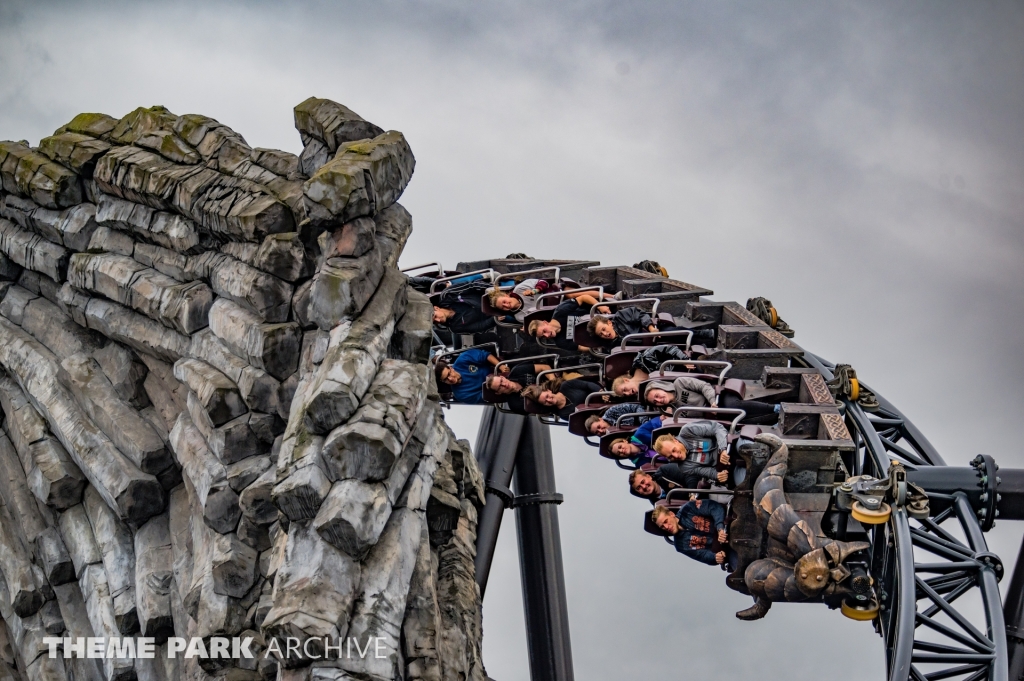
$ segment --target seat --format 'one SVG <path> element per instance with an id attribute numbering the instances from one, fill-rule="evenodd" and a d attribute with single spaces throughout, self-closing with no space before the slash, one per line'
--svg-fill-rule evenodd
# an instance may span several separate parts
<path id="1" fill-rule="evenodd" d="M 741 435 L 740 422 L 745 415 L 743 411 L 739 409 L 712 407 L 691 407 L 685 406 L 676 409 L 671 419 L 663 420 L 661 426 L 652 432 L 652 444 L 660 435 L 667 434 L 676 435 L 684 424 L 700 421 L 712 421 L 720 423 L 728 429 L 728 436 L 730 444 Z M 695 414 L 691 417 L 681 416 L 685 413 Z"/>
<path id="2" fill-rule="evenodd" d="M 740 399 L 744 399 L 747 391 L 747 383 L 741 379 L 728 378 L 722 384 L 722 391 L 729 391 L 734 393 L 739 396 Z"/>
<path id="3" fill-rule="evenodd" d="M 628 439 L 637 430 L 638 426 L 622 426 L 618 427 L 611 427 L 605 435 L 600 438 L 599 452 L 602 457 L 620 461 L 619 457 L 612 455 L 609 449 L 611 442 L 617 439 L 624 437 Z"/>
<path id="4" fill-rule="evenodd" d="M 604 372 L 607 380 L 611 381 L 621 375 L 626 375 L 630 373 L 632 369 L 633 362 L 640 351 L 639 349 L 618 347 L 612 349 L 611 354 L 604 358 Z"/>
<path id="5" fill-rule="evenodd" d="M 602 414 L 610 405 L 602 404 L 603 405 L 578 406 L 573 414 L 571 414 L 568 420 L 568 429 L 569 433 L 579 436 L 585 437 L 589 435 L 585 429 L 585 422 L 590 416 Z"/>
<path id="6" fill-rule="evenodd" d="M 488 388 L 485 383 L 483 390 L 483 398 L 487 403 L 494 404 L 501 404 L 507 402 L 508 395 L 499 394 Z"/>
<path id="7" fill-rule="evenodd" d="M 764 431 L 762 428 L 756 425 L 744 425 L 740 427 L 739 436 L 745 439 L 753 439 Z"/>
<path id="8" fill-rule="evenodd" d="M 619 345 L 612 348 L 610 353 L 605 359 L 605 375 L 610 380 L 631 372 L 634 359 L 643 349 L 657 345 L 673 345 L 681 349 L 686 356 L 690 356 L 692 333 L 688 331 L 670 331 L 663 334 L 631 334 L 621 339 Z"/>

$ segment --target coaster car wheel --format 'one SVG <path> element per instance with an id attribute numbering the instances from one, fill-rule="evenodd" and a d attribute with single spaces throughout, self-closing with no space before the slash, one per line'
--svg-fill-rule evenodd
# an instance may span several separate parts
<path id="1" fill-rule="evenodd" d="M 882 502 L 878 510 L 873 510 L 869 509 L 858 501 L 854 501 L 852 505 L 851 516 L 862 524 L 875 525 L 885 524 L 889 519 L 891 515 L 891 507 L 886 503 Z"/>
<path id="2" fill-rule="evenodd" d="M 873 620 L 877 617 L 879 610 L 879 606 L 877 602 L 871 601 L 861 604 L 856 602 L 850 603 L 844 601 L 841 606 L 841 611 L 843 615 L 850 619 L 858 621 L 869 621 Z"/>

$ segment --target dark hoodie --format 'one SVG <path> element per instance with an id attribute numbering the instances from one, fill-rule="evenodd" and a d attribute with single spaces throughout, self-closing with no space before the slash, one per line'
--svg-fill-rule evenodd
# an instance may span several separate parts
<path id="1" fill-rule="evenodd" d="M 666 490 L 670 489 L 674 486 L 686 489 L 696 489 L 701 481 L 707 478 L 691 471 L 686 471 L 680 463 L 665 463 L 658 467 L 658 469 L 651 474 L 653 479 Z"/>
<path id="2" fill-rule="evenodd" d="M 641 369 L 649 375 L 659 371 L 661 364 L 667 361 L 674 360 L 685 360 L 686 357 L 682 349 L 673 345 L 659 345 L 645 349 L 637 354 L 632 365 L 633 370 Z"/>
<path id="3" fill-rule="evenodd" d="M 441 308 L 454 310 L 455 314 L 445 322 L 442 326 L 458 334 L 478 333 L 489 330 L 496 325 L 493 317 L 484 313 L 481 308 L 481 300 L 491 285 L 484 282 L 473 282 L 463 285 L 446 289 L 436 298 L 434 305 Z"/>
<path id="4" fill-rule="evenodd" d="M 636 307 L 626 307 L 616 311 L 611 317 L 611 321 L 619 340 L 626 336 L 632 334 L 649 332 L 649 326 L 655 326 L 651 316 L 648 312 Z"/>
<path id="5" fill-rule="evenodd" d="M 582 379 L 572 379 L 562 383 L 558 391 L 566 397 L 566 406 L 557 412 L 561 418 L 566 419 L 573 413 L 578 405 L 582 404 L 591 393 L 604 390 L 599 384 Z"/>
<path id="6" fill-rule="evenodd" d="M 677 513 L 681 527 L 679 532 L 672 537 L 676 550 L 693 559 L 711 565 L 715 565 L 717 534 L 719 530 L 725 530 L 726 508 L 721 504 L 709 499 L 694 501 L 690 501 L 681 507 Z"/>

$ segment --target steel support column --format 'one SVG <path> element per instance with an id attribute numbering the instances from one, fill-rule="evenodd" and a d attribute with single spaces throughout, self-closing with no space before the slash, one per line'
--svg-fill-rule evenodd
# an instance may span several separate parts
<path id="1" fill-rule="evenodd" d="M 475 565 L 476 579 L 483 599 L 504 511 L 512 502 L 511 482 L 524 423 L 529 417 L 501 412 L 492 407 L 484 412 L 479 427 L 475 449 L 476 455 L 486 486 L 486 502 L 478 517 Z"/>
<path id="2" fill-rule="evenodd" d="M 561 496 L 556 493 L 551 445 L 548 427 L 535 419 L 529 419 L 522 427 L 515 470 L 516 513 L 522 586 L 531 674 L 531 681 L 570 681 L 574 679 L 557 509 Z"/>
<path id="3" fill-rule="evenodd" d="M 1022 542 L 1009 585 L 1005 592 L 1006 598 L 1003 608 L 1007 639 L 1009 681 L 1019 681 L 1024 680 L 1024 542 Z"/>

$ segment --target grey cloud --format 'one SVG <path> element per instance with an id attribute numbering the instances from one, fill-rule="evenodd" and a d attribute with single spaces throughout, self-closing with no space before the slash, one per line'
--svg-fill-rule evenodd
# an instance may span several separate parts
<path id="1" fill-rule="evenodd" d="M 38 140 L 83 109 L 122 115 L 136 106 L 163 103 L 175 112 L 205 112 L 236 128 L 256 145 L 298 150 L 290 108 L 311 94 L 340 100 L 380 125 L 405 131 L 417 156 L 417 173 L 404 199 L 417 225 L 403 262 L 476 260 L 515 251 L 627 264 L 653 256 L 680 278 L 712 288 L 724 299 L 770 296 L 806 348 L 847 363 L 912 417 L 953 464 L 986 449 L 1010 466 L 1024 464 L 1016 445 L 1024 367 L 1016 342 L 1024 329 L 1024 6 L 1014 2 L 791 2 L 345 3 L 324 1 L 282 3 L 6 2 L 0 5 L 0 129 L 6 138 Z M 744 625 L 731 618 L 746 600 L 727 590 L 718 571 L 687 561 L 639 529 L 640 508 L 626 493 L 622 474 L 584 445 L 558 431 L 555 438 L 559 483 L 568 500 L 560 509 L 578 678 L 671 677 L 682 646 L 698 650 L 685 673 L 735 678 L 772 668 L 772 677 L 867 679 L 882 675 L 882 644 L 868 627 L 812 606 L 776 607 L 765 622 Z M 512 517 L 508 517 L 485 611 L 485 653 L 491 675 L 503 681 L 527 678 Z M 989 540 L 1010 565 L 1021 530 L 1001 523 Z M 460 434 L 473 438 L 476 411 L 456 409 L 449 416 Z M 798 660 L 789 653 L 795 641 L 805 654 Z"/>

